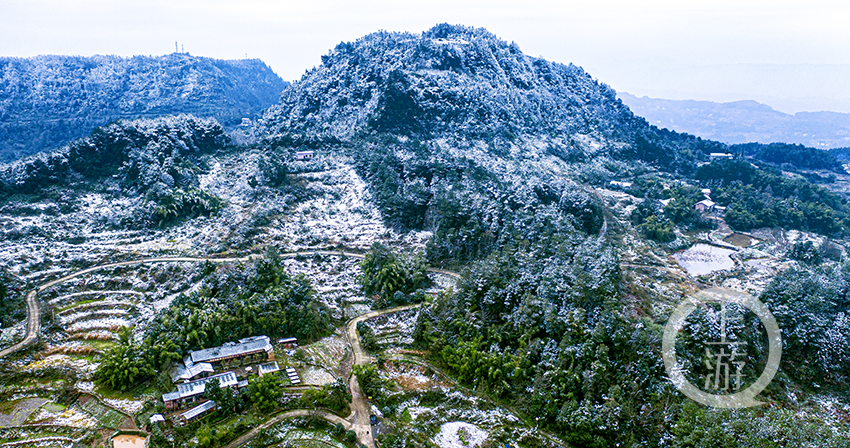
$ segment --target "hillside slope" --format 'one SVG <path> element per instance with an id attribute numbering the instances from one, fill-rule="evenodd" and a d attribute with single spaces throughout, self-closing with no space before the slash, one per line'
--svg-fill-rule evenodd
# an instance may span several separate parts
<path id="1" fill-rule="evenodd" d="M 128 59 L 116 56 L 39 56 L 31 58 L 0 58 L 0 161 L 8 161 L 43 150 L 52 149 L 86 135 L 96 127 L 121 118 L 149 117 L 185 113 L 203 117 L 214 117 L 226 126 L 238 124 L 242 117 L 249 117 L 275 103 L 286 84 L 261 60 L 219 60 L 176 53 L 159 57 L 137 56 Z"/>

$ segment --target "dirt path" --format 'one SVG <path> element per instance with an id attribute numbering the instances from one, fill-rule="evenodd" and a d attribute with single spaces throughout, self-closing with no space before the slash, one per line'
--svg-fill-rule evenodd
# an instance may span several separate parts
<path id="1" fill-rule="evenodd" d="M 257 436 L 261 430 L 269 428 L 288 418 L 301 417 L 312 415 L 317 415 L 334 425 L 339 423 L 343 425 L 346 430 L 351 429 L 351 424 L 343 418 L 329 412 L 320 410 L 294 410 L 284 412 L 267 421 L 261 425 L 254 428 L 224 447 L 226 448 L 235 448 L 244 445 Z"/>
<path id="2" fill-rule="evenodd" d="M 352 413 L 349 417 L 361 443 L 370 448 L 374 448 L 375 444 L 372 434 L 370 419 L 370 404 L 368 398 L 361 390 L 356 375 L 352 374 L 349 381 L 352 395 L 352 401 L 351 405 Z M 347 325 L 347 336 L 354 355 L 354 365 L 365 365 L 372 362 L 372 357 L 363 350 L 359 334 L 357 330 L 357 324 L 369 319 L 418 307 L 420 304 L 412 304 L 383 310 L 373 311 L 351 319 Z"/>

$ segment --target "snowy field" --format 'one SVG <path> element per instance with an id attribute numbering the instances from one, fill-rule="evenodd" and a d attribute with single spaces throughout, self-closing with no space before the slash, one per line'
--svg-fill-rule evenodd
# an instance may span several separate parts
<path id="1" fill-rule="evenodd" d="M 709 274 L 716 271 L 725 270 L 730 270 L 735 268 L 735 263 L 730 256 L 736 252 L 730 249 L 722 248 L 706 244 L 699 243 L 686 250 L 672 255 L 676 260 L 693 277 Z"/>
<path id="2" fill-rule="evenodd" d="M 487 437 L 487 432 L 474 425 L 463 422 L 449 422 L 442 425 L 439 432 L 434 438 L 434 443 L 441 448 L 464 448 L 477 447 L 481 445 Z"/>

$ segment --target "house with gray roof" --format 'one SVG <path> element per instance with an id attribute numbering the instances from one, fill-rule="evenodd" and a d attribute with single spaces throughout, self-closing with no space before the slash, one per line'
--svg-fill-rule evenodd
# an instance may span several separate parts
<path id="1" fill-rule="evenodd" d="M 215 367 L 225 361 L 241 362 L 253 356 L 255 361 L 257 357 L 262 358 L 266 361 L 270 361 L 274 360 L 274 349 L 268 336 L 256 336 L 242 339 L 235 343 L 229 342 L 221 346 L 199 350 L 190 351 L 187 364 L 210 363 Z"/>
<path id="2" fill-rule="evenodd" d="M 203 397 L 207 382 L 213 379 L 218 379 L 220 387 L 235 388 L 238 384 L 238 380 L 234 372 L 226 372 L 205 378 L 177 385 L 177 391 L 169 393 L 163 394 L 162 398 L 165 405 L 166 409 L 174 409 L 179 408 L 196 401 Z"/>

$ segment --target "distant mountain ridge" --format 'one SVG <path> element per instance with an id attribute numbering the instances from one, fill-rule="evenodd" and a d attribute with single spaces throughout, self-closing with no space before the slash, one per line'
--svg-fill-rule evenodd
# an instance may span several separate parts
<path id="1" fill-rule="evenodd" d="M 657 126 L 731 144 L 755 142 L 764 143 L 778 142 L 800 144 L 810 147 L 826 149 L 850 146 L 850 114 L 834 112 L 799 112 L 793 115 L 774 110 L 770 106 L 749 100 L 724 103 L 705 101 L 660 99 L 636 96 L 620 91 L 617 96 L 637 115 L 644 117 L 650 123 Z"/>
<path id="2" fill-rule="evenodd" d="M 260 60 L 220 60 L 175 53 L 156 57 L 143 56 L 125 57 L 99 55 L 90 57 L 45 55 L 28 58 L 0 58 L 0 161 L 11 160 L 40 151 L 55 148 L 88 134 L 96 127 L 121 118 L 151 117 L 184 113 L 215 118 L 226 126 L 238 124 L 242 117 L 250 117 L 277 102 L 280 93 L 287 84 Z"/>

